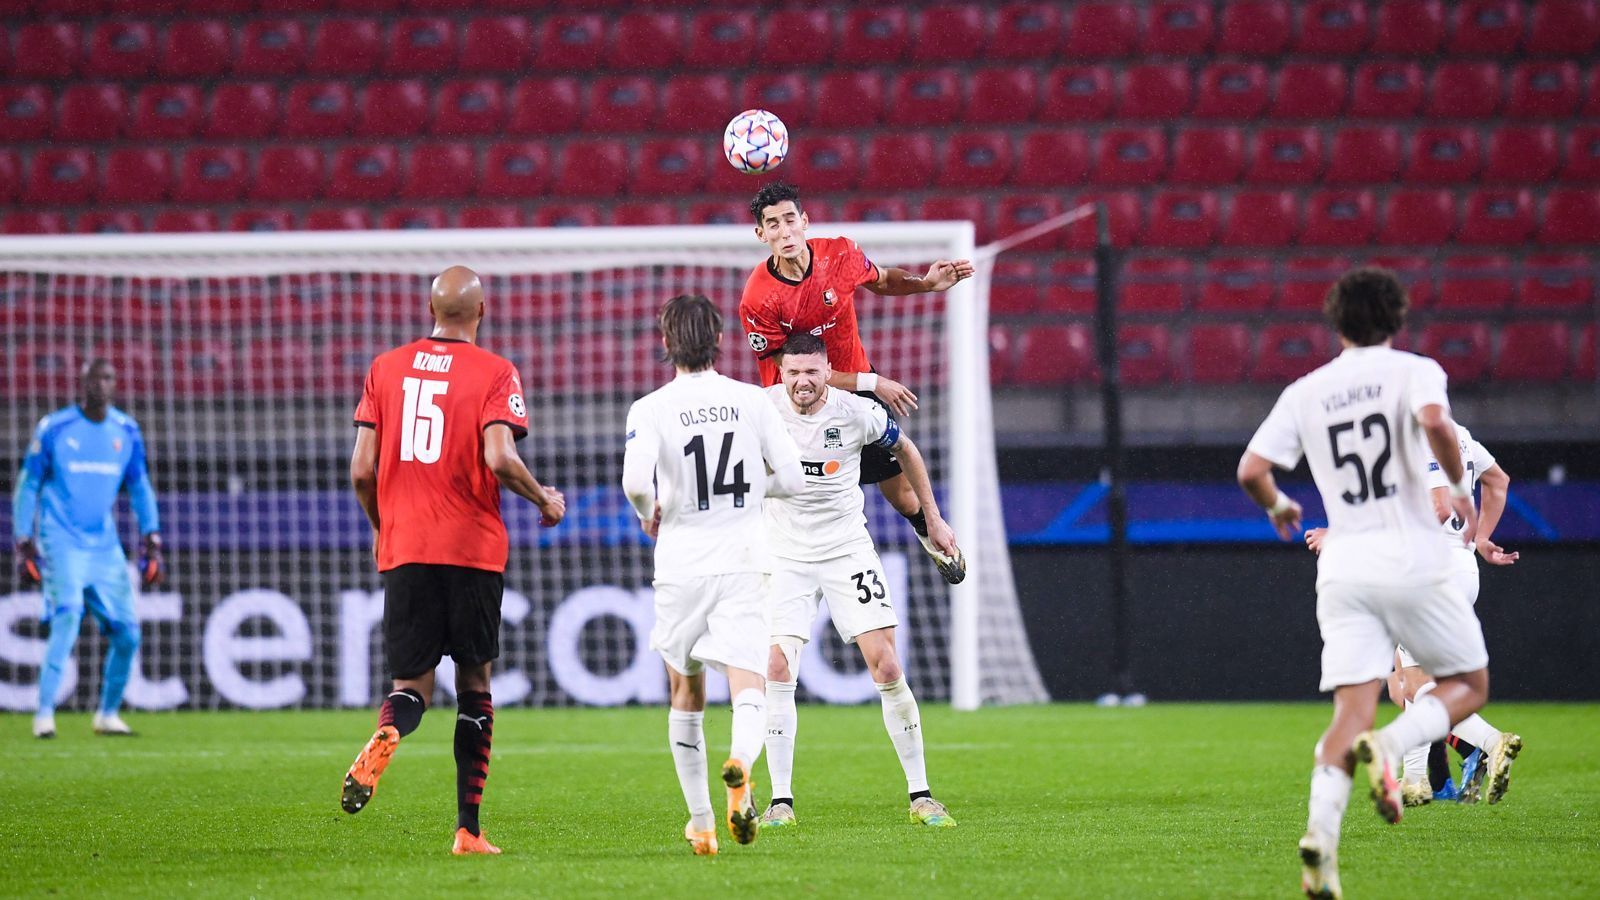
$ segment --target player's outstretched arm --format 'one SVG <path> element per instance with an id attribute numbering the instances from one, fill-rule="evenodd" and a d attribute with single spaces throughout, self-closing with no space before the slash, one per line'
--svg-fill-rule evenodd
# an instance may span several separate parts
<path id="1" fill-rule="evenodd" d="M 955 535 L 940 513 L 932 488 L 925 461 L 919 450 L 908 435 L 900 433 L 897 441 L 889 449 L 899 463 L 920 503 L 926 520 L 929 539 L 939 551 L 954 558 L 959 554 Z"/>
<path id="2" fill-rule="evenodd" d="M 902 383 L 873 372 L 846 372 L 834 370 L 828 381 L 829 386 L 852 392 L 869 392 L 875 395 L 898 417 L 906 417 L 919 408 L 917 395 Z"/>
<path id="3" fill-rule="evenodd" d="M 535 504 L 542 513 L 541 524 L 548 527 L 558 524 L 564 516 L 565 510 L 564 496 L 560 491 L 541 485 L 528 469 L 516 450 L 514 436 L 510 427 L 502 423 L 492 423 L 484 429 L 484 461 L 499 482 L 506 488 Z"/>
<path id="4" fill-rule="evenodd" d="M 1270 461 L 1248 449 L 1241 458 L 1236 474 L 1238 483 L 1252 501 L 1266 511 L 1271 522 L 1282 540 L 1292 540 L 1301 529 L 1302 510 L 1300 505 L 1277 488 Z"/>
<path id="5" fill-rule="evenodd" d="M 1492 535 L 1503 513 L 1508 496 L 1510 476 L 1496 463 L 1480 475 L 1481 503 L 1476 541 L 1477 552 L 1489 563 L 1495 565 L 1511 565 L 1521 557 L 1518 552 L 1508 553 L 1492 541 Z"/>
<path id="6" fill-rule="evenodd" d="M 960 281 L 970 277 L 976 272 L 971 260 L 938 260 L 932 264 L 925 275 L 920 276 L 896 267 L 880 267 L 879 279 L 865 284 L 868 289 L 877 294 L 885 296 L 902 296 L 922 293 L 946 291 Z"/>

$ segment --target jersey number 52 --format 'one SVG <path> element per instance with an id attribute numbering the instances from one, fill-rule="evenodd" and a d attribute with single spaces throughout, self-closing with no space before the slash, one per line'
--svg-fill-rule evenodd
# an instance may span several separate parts
<path id="1" fill-rule="evenodd" d="M 404 401 L 401 432 L 400 460 L 431 464 L 437 462 L 441 455 L 443 441 L 444 419 L 443 412 L 434 399 L 445 394 L 449 386 L 447 381 L 408 377 L 403 380 Z"/>

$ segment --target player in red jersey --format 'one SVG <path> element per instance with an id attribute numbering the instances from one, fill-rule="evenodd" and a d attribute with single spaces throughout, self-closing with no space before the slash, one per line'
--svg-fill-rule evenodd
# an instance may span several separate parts
<path id="1" fill-rule="evenodd" d="M 365 807 L 401 738 L 415 730 L 434 689 L 434 670 L 446 652 L 455 660 L 458 707 L 454 741 L 457 772 L 458 824 L 452 853 L 500 853 L 481 833 L 478 814 L 488 767 L 493 718 L 489 668 L 499 652 L 503 574 L 508 554 L 508 536 L 499 510 L 502 486 L 538 505 L 544 526 L 557 525 L 566 510 L 561 492 L 540 485 L 523 463 L 513 443 L 527 434 L 527 406 L 514 364 L 474 344 L 484 313 L 483 290 L 476 273 L 460 266 L 447 269 L 434 280 L 429 304 L 436 323 L 433 334 L 378 356 L 371 365 L 356 415 L 357 437 L 350 468 L 353 488 L 375 532 L 374 555 L 385 582 L 383 643 L 394 686 L 380 709 L 379 727 L 350 768 L 344 782 L 341 807 L 353 814 Z"/>
<path id="2" fill-rule="evenodd" d="M 923 277 L 898 268 L 876 266 L 853 241 L 845 238 L 806 239 L 809 220 L 800 203 L 799 191 L 781 181 L 764 186 L 750 204 L 757 238 L 768 245 L 773 255 L 748 278 L 739 310 L 748 330 L 748 341 L 757 358 L 764 387 L 782 382 L 774 359 L 789 334 L 806 331 L 822 337 L 833 372 L 828 384 L 879 401 L 894 415 L 907 416 L 917 408 L 917 397 L 907 386 L 876 373 L 861 343 L 854 301 L 855 288 L 864 287 L 878 295 L 895 296 L 944 291 L 976 272 L 970 260 L 936 260 Z M 948 583 L 959 583 L 967 574 L 963 555 L 947 556 L 930 542 L 921 503 L 890 452 L 870 445 L 862 451 L 860 484 L 876 484 L 894 508 L 910 521 L 924 547 Z"/>

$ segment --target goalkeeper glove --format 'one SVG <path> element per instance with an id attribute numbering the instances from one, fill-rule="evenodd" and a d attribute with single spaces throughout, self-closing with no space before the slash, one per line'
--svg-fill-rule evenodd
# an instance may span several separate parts
<path id="1" fill-rule="evenodd" d="M 144 536 L 139 563 L 139 570 L 142 589 L 148 589 L 160 584 L 164 578 L 164 568 L 161 550 L 161 539 L 158 533 L 153 532 Z"/>
<path id="2" fill-rule="evenodd" d="M 24 538 L 17 541 L 15 548 L 15 559 L 18 578 L 23 588 L 30 588 L 42 583 L 42 575 L 40 567 L 37 546 L 31 538 Z"/>

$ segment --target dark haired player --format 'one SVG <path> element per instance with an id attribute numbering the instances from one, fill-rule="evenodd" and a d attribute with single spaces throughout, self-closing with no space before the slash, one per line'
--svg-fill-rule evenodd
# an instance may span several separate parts
<path id="1" fill-rule="evenodd" d="M 494 714 L 490 690 L 491 662 L 498 656 L 503 580 L 509 541 L 499 508 L 502 486 L 537 505 L 546 526 L 558 524 L 566 511 L 562 493 L 540 485 L 519 457 L 514 442 L 527 434 L 527 410 L 518 373 L 510 362 L 474 345 L 485 308 L 479 276 L 459 265 L 446 270 L 433 281 L 429 306 L 436 322 L 433 334 L 380 355 L 372 363 L 355 417 L 357 437 L 351 463 L 351 484 L 375 532 L 374 555 L 384 581 L 384 647 L 394 686 L 381 707 L 378 728 L 346 774 L 341 807 L 352 815 L 366 806 L 401 739 L 416 729 L 434 692 L 435 668 L 447 652 L 456 663 L 455 757 L 457 773 L 458 820 L 453 854 L 499 854 L 479 828 L 479 810 L 488 770 Z"/>
<path id="2" fill-rule="evenodd" d="M 846 238 L 806 239 L 809 218 L 801 207 L 799 191 L 792 186 L 779 182 L 766 185 L 750 203 L 757 238 L 769 246 L 772 256 L 749 276 L 741 301 L 740 314 L 748 329 L 748 343 L 757 356 L 763 386 L 779 385 L 781 379 L 774 358 L 790 334 L 806 332 L 822 337 L 833 373 L 829 385 L 878 400 L 895 416 L 907 416 L 917 408 L 917 396 L 903 384 L 875 373 L 861 342 L 854 303 L 855 289 L 862 286 L 879 295 L 896 296 L 945 291 L 975 273 L 971 260 L 936 260 L 923 277 L 898 268 L 877 266 L 868 259 L 856 243 Z M 945 580 L 953 584 L 966 578 L 964 555 L 946 555 L 930 541 L 923 507 L 892 454 L 871 444 L 863 450 L 860 484 L 878 484 L 883 495 L 911 524 Z"/>
<path id="3" fill-rule="evenodd" d="M 1451 727 L 1482 707 L 1488 696 L 1487 651 L 1472 605 L 1452 580 L 1448 546 L 1440 539 L 1426 472 L 1430 452 L 1445 474 L 1452 509 L 1464 524 L 1461 540 L 1471 541 L 1478 520 L 1449 407 L 1444 370 L 1433 360 L 1392 349 L 1391 339 L 1403 326 L 1408 302 L 1403 288 L 1391 272 L 1366 267 L 1345 274 L 1330 291 L 1324 309 L 1345 350 L 1336 358 L 1287 387 L 1239 460 L 1237 478 L 1247 495 L 1266 511 L 1283 540 L 1293 539 L 1300 530 L 1300 505 L 1277 490 L 1272 467 L 1293 468 L 1305 457 L 1330 519 L 1318 559 L 1317 618 L 1323 643 L 1321 690 L 1334 692 L 1334 718 L 1315 748 L 1307 831 L 1299 844 L 1305 894 L 1319 899 L 1341 896 L 1336 851 L 1356 761 L 1366 764 L 1370 794 L 1382 818 L 1394 824 L 1403 814 L 1396 769 L 1404 751 L 1445 738 Z M 1380 689 L 1397 643 L 1403 643 L 1421 666 L 1436 677 L 1436 687 L 1381 730 L 1372 731 Z"/>

